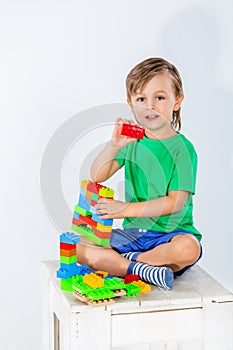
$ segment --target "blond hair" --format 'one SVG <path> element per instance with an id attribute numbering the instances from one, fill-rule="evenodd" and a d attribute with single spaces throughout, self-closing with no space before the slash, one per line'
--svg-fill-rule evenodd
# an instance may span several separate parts
<path id="1" fill-rule="evenodd" d="M 182 81 L 181 77 L 176 67 L 172 64 L 162 58 L 157 57 L 153 57 L 145 60 L 136 65 L 129 73 L 126 78 L 126 87 L 127 97 L 128 101 L 131 101 L 131 96 L 135 95 L 137 91 L 143 89 L 150 80 L 157 74 L 165 72 L 169 73 L 172 84 L 173 90 L 176 98 L 183 96 L 183 92 Z M 181 122 L 180 107 L 179 110 L 173 112 L 171 124 L 174 129 L 178 131 L 181 129 Z"/>

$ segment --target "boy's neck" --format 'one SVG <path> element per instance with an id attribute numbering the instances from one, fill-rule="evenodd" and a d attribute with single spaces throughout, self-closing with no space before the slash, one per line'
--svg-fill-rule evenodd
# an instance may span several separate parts
<path id="1" fill-rule="evenodd" d="M 177 133 L 176 131 L 172 129 L 168 131 L 165 133 L 157 131 L 151 131 L 147 129 L 146 128 L 145 134 L 147 138 L 157 140 L 162 140 L 170 138 L 176 135 L 177 135 Z"/>

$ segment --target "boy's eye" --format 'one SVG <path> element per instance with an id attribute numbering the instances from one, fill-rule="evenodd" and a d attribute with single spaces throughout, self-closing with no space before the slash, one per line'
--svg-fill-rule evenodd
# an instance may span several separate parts
<path id="1" fill-rule="evenodd" d="M 157 95 L 156 100 L 161 101 L 165 99 L 163 96 L 158 96 Z"/>
<path id="2" fill-rule="evenodd" d="M 145 98 L 141 97 L 139 97 L 135 100 L 138 102 L 144 102 L 145 100 Z"/>

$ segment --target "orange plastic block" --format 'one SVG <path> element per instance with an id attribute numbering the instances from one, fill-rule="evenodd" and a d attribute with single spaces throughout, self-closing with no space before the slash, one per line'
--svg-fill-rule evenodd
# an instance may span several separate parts
<path id="1" fill-rule="evenodd" d="M 61 249 L 60 250 L 60 254 L 61 256 L 70 257 L 76 255 L 76 249 L 71 250 Z"/>
<path id="2" fill-rule="evenodd" d="M 92 274 L 85 274 L 83 277 L 83 282 L 92 288 L 97 288 L 102 287 L 104 286 L 104 282 L 103 278 L 102 278 L 94 273 L 90 273 Z"/>
<path id="3" fill-rule="evenodd" d="M 146 283 L 141 280 L 136 281 L 132 282 L 133 284 L 141 288 L 141 292 L 149 292 L 151 291 L 151 287 L 150 285 Z"/>
<path id="4" fill-rule="evenodd" d="M 90 199 L 92 199 L 92 192 L 91 192 L 87 190 L 86 193 L 86 197 Z"/>

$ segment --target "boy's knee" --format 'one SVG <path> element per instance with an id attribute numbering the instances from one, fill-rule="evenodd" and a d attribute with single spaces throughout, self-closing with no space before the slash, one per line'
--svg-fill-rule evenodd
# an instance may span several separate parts
<path id="1" fill-rule="evenodd" d="M 185 262 L 189 265 L 194 263 L 198 260 L 201 251 L 200 244 L 193 236 L 189 235 L 178 236 L 181 238 L 176 240 L 175 244 L 177 252 L 177 257 L 181 262 Z"/>

